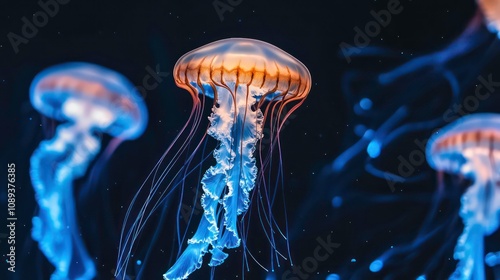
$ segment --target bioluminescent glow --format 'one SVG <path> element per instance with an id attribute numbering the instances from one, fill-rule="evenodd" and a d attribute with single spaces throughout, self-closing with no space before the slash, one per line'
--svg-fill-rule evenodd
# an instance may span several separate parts
<path id="1" fill-rule="evenodd" d="M 32 238 L 37 241 L 40 249 L 55 268 L 50 279 L 94 279 L 96 273 L 95 266 L 87 251 L 79 233 L 72 186 L 74 180 L 84 175 L 90 162 L 100 150 L 100 140 L 96 137 L 96 133 L 106 132 L 122 140 L 137 138 L 144 131 L 147 121 L 147 112 L 142 100 L 137 94 L 132 84 L 123 76 L 109 69 L 88 63 L 67 63 L 51 67 L 38 74 L 32 82 L 30 90 L 30 100 L 35 109 L 45 116 L 63 122 L 57 129 L 55 136 L 51 139 L 42 141 L 31 157 L 30 175 L 39 207 L 37 216 L 33 217 Z"/>
<path id="2" fill-rule="evenodd" d="M 489 252 L 485 257 L 485 262 L 488 266 L 493 267 L 500 264 L 500 252 L 495 252 L 497 253 Z"/>
<path id="3" fill-rule="evenodd" d="M 339 280 L 341 279 L 339 275 L 337 274 L 329 274 L 326 278 L 325 280 Z"/>
<path id="4" fill-rule="evenodd" d="M 369 268 L 371 272 L 376 272 L 380 271 L 383 267 L 383 261 L 379 260 L 376 260 L 371 263 Z"/>
<path id="5" fill-rule="evenodd" d="M 337 196 L 332 199 L 332 206 L 336 208 L 340 207 L 342 205 L 343 201 L 342 197 L 338 196 Z"/>
<path id="6" fill-rule="evenodd" d="M 182 153 L 192 146 L 197 147 L 184 163 L 179 180 L 183 186 L 195 153 L 205 140 L 207 134 L 218 140 L 217 149 L 212 153 L 216 163 L 206 171 L 201 179 L 201 186 L 204 193 L 201 198 L 203 214 L 194 235 L 187 242 L 187 246 L 167 272 L 163 275 L 164 279 L 185 279 L 193 272 L 202 266 L 203 256 L 208 252 L 212 255 L 208 265 L 213 267 L 221 264 L 229 255 L 223 250 L 238 247 L 243 240 L 244 259 L 247 251 L 245 237 L 248 233 L 242 218 L 252 203 L 250 195 L 257 185 L 257 203 L 261 224 L 271 245 L 271 259 L 281 257 L 288 259 L 276 249 L 275 234 L 279 234 L 286 239 L 289 230 L 281 230 L 271 212 L 276 196 L 276 186 L 282 185 L 278 182 L 270 183 L 271 174 L 264 175 L 263 170 L 275 163 L 279 164 L 278 170 L 281 170 L 281 160 L 272 160 L 273 150 L 280 154 L 279 134 L 288 116 L 303 103 L 311 88 L 311 77 L 307 68 L 298 60 L 282 50 L 268 43 L 252 39 L 232 38 L 213 42 L 185 54 L 177 62 L 173 71 L 176 85 L 188 91 L 191 95 L 194 106 L 189 120 L 176 138 L 185 137 L 185 141 L 176 149 L 173 157 L 163 172 L 158 171 L 158 164 L 154 172 L 160 179 L 154 181 L 149 193 L 162 193 L 159 199 L 151 202 L 150 196 L 142 205 L 134 199 L 129 209 L 129 214 L 136 203 L 142 208 L 129 229 L 123 229 L 123 243 L 118 260 L 118 272 L 114 275 L 124 275 L 131 249 L 146 220 L 169 192 L 168 188 L 176 184 L 173 178 L 163 191 L 158 191 L 162 181 L 170 172 Z M 193 136 L 198 129 L 202 116 L 202 109 L 207 97 L 213 99 L 212 113 L 209 118 L 210 123 L 208 129 L 198 145 L 191 143 Z M 269 147 L 258 146 L 259 140 L 263 137 L 270 137 Z M 266 123 L 270 125 L 269 135 L 263 135 L 263 128 Z M 164 154 L 159 164 L 167 154 L 173 152 L 174 142 Z M 285 106 L 293 103 L 293 107 L 282 116 Z M 184 246 L 182 237 L 178 232 L 180 248 Z M 259 159 L 253 156 L 258 147 Z M 263 155 L 263 149 L 268 149 L 269 154 Z"/>
<path id="7" fill-rule="evenodd" d="M 372 101 L 368 98 L 362 98 L 359 103 L 359 105 L 363 110 L 367 110 L 371 109 L 372 105 L 373 105 Z"/>
<path id="8" fill-rule="evenodd" d="M 368 144 L 367 148 L 367 152 L 368 154 L 371 158 L 375 158 L 379 156 L 381 151 L 381 145 L 379 140 L 373 140 Z"/>
<path id="9" fill-rule="evenodd" d="M 450 278 L 458 280 L 468 279 L 481 280 L 485 279 L 484 264 L 484 237 L 492 234 L 498 229 L 500 220 L 500 193 L 497 186 L 500 160 L 500 114 L 475 114 L 463 117 L 440 130 L 432 136 L 427 145 L 426 155 L 430 166 L 437 170 L 462 175 L 472 180 L 473 184 L 466 190 L 461 199 L 461 208 L 459 214 L 464 224 L 464 229 L 456 244 L 454 258 L 459 261 L 456 270 Z"/>
<path id="10" fill-rule="evenodd" d="M 277 280 L 276 276 L 274 274 L 271 274 L 267 275 L 265 280 Z"/>

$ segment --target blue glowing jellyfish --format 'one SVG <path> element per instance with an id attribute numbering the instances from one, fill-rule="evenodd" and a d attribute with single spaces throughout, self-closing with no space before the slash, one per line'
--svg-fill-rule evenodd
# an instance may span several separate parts
<path id="1" fill-rule="evenodd" d="M 84 175 L 88 166 L 100 150 L 100 141 L 97 137 L 97 133 L 104 132 L 123 140 L 133 139 L 142 134 L 147 123 L 147 113 L 145 105 L 131 83 L 122 75 L 103 67 L 87 63 L 67 63 L 48 68 L 36 76 L 30 88 L 30 100 L 35 109 L 47 117 L 63 122 L 57 129 L 55 136 L 49 140 L 42 141 L 31 157 L 31 178 L 39 208 L 38 213 L 33 219 L 32 238 L 37 241 L 40 249 L 55 268 L 50 279 L 93 279 L 96 273 L 95 266 L 87 252 L 79 232 L 72 186 L 74 180 Z"/>
<path id="2" fill-rule="evenodd" d="M 446 126 L 433 135 L 427 145 L 427 159 L 430 166 L 437 170 L 462 175 L 474 182 L 461 197 L 461 206 L 459 214 L 464 224 L 464 229 L 456 244 L 454 258 L 459 261 L 456 270 L 449 279 L 463 280 L 468 279 L 481 280 L 485 279 L 484 264 L 484 237 L 492 234 L 498 229 L 500 220 L 500 193 L 497 186 L 499 178 L 498 168 L 500 161 L 500 114 L 475 114 L 464 117 Z"/>
<path id="3" fill-rule="evenodd" d="M 214 42 L 187 53 L 178 60 L 174 68 L 174 76 L 176 84 L 190 93 L 194 104 L 190 119 L 177 138 L 185 136 L 187 140 L 175 149 L 174 160 L 189 146 L 202 118 L 202 109 L 206 99 L 213 99 L 212 113 L 209 118 L 210 124 L 201 140 L 208 134 L 217 140 L 217 148 L 213 153 L 216 163 L 205 172 L 201 179 L 203 194 L 201 200 L 203 214 L 195 233 L 187 242 L 187 246 L 171 268 L 164 275 L 164 279 L 185 279 L 193 272 L 202 266 L 202 258 L 209 251 L 211 255 L 209 266 L 219 266 L 228 256 L 224 249 L 239 247 L 242 240 L 245 252 L 247 249 L 244 237 L 247 233 L 242 219 L 252 202 L 250 196 L 257 185 L 258 206 L 262 225 L 267 228 L 266 237 L 272 244 L 274 254 L 283 256 L 275 249 L 274 236 L 277 232 L 285 237 L 288 231 L 277 228 L 278 224 L 270 213 L 277 195 L 275 187 L 280 182 L 269 183 L 270 172 L 264 175 L 263 170 L 277 162 L 281 171 L 281 160 L 272 161 L 273 148 L 280 154 L 279 133 L 288 116 L 303 103 L 311 88 L 311 78 L 308 69 L 298 60 L 282 50 L 268 43 L 252 39 L 232 38 Z M 146 200 L 129 230 L 123 231 L 123 244 L 118 264 L 118 274 L 123 272 L 127 256 L 130 255 L 131 246 L 151 212 L 157 208 L 158 202 L 148 208 L 147 204 L 153 202 L 150 195 Z M 171 160 L 164 172 L 154 172 L 160 179 L 152 182 L 153 188 L 149 190 L 150 194 L 157 194 L 159 185 L 174 164 Z M 264 137 L 271 137 L 267 156 L 261 152 L 265 149 L 259 141 Z M 194 155 L 194 151 L 185 162 L 184 167 L 188 166 Z M 292 109 L 284 113 L 284 106 L 293 103 Z M 269 124 L 269 135 L 265 135 L 264 124 Z M 188 170 L 180 174 L 182 183 Z M 173 151 L 172 145 L 163 156 Z M 190 130 L 182 134 L 191 122 Z M 259 157 L 254 157 L 257 148 Z M 193 146 L 201 147 L 201 143 Z"/>

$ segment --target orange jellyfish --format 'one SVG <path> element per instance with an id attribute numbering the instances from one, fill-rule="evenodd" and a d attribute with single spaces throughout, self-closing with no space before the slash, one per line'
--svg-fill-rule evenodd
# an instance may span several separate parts
<path id="1" fill-rule="evenodd" d="M 175 140 L 181 141 L 180 148 L 169 148 L 163 156 L 162 160 L 169 152 L 176 153 L 163 172 L 155 171 L 161 179 L 153 182 L 150 193 L 156 193 L 162 180 L 189 145 L 199 147 L 207 134 L 218 140 L 217 149 L 212 153 L 217 163 L 206 171 L 201 180 L 202 189 L 204 193 L 201 199 L 203 213 L 197 229 L 192 238 L 188 240 L 188 245 L 172 267 L 164 275 L 164 279 L 184 279 L 202 265 L 202 259 L 206 252 L 211 252 L 211 260 L 208 266 L 216 266 L 222 263 L 228 255 L 223 249 L 240 247 L 241 235 L 246 233 L 239 230 L 239 216 L 247 211 L 251 203 L 250 194 L 256 185 L 261 209 L 270 212 L 275 194 L 268 181 L 268 175 L 262 172 L 272 163 L 282 164 L 280 160 L 275 161 L 271 160 L 274 147 L 280 154 L 279 133 L 288 116 L 303 103 L 311 88 L 311 77 L 307 68 L 297 59 L 273 45 L 259 40 L 240 38 L 231 38 L 210 43 L 187 53 L 178 60 L 173 71 L 176 85 L 188 91 L 191 95 L 194 105 L 188 122 Z M 123 244 L 119 258 L 127 258 L 132 244 L 152 211 L 158 207 L 158 200 L 152 207 L 146 206 L 153 201 L 148 196 L 131 228 L 123 238 Z M 207 98 L 213 99 L 212 112 L 209 118 L 210 124 L 198 146 L 190 144 L 202 118 L 202 109 Z M 262 148 L 256 160 L 254 154 L 262 138 L 264 125 L 269 125 L 270 142 L 267 155 L 262 155 Z M 267 228 L 267 238 L 272 242 L 274 232 L 281 232 L 272 216 L 268 213 L 261 221 Z M 117 265 L 123 274 L 124 265 L 123 261 Z M 184 164 L 184 168 L 194 157 L 190 156 Z M 284 106 L 294 103 L 286 112 Z M 184 143 L 181 139 L 187 139 Z"/>
<path id="2" fill-rule="evenodd" d="M 484 238 L 498 230 L 500 218 L 500 192 L 497 185 L 499 180 L 498 168 L 500 163 L 500 115 L 484 113 L 471 115 L 461 118 L 440 130 L 432 136 L 427 145 L 427 159 L 431 167 L 439 171 L 460 174 L 472 180 L 473 183 L 462 196 L 461 203 L 460 215 L 464 224 L 464 229 L 458 240 L 455 250 L 454 258 L 459 261 L 456 270 L 449 279 L 470 279 L 481 280 L 485 279 L 484 264 Z"/>

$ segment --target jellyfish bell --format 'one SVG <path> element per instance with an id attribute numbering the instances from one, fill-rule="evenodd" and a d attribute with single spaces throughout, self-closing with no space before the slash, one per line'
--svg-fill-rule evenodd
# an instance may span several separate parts
<path id="1" fill-rule="evenodd" d="M 490 30 L 492 32 L 499 34 L 500 28 L 500 1 L 496 0 L 477 0 L 477 2 L 484 17 L 487 26 Z"/>
<path id="2" fill-rule="evenodd" d="M 465 226 L 462 234 L 455 248 L 455 259 L 460 260 L 452 279 L 469 279 L 473 274 L 475 279 L 484 279 L 484 267 L 479 265 L 483 262 L 483 237 L 489 235 L 498 230 L 500 217 L 500 193 L 497 188 L 500 162 L 500 114 L 484 114 L 475 114 L 463 117 L 440 130 L 431 137 L 426 148 L 427 160 L 430 166 L 437 170 L 457 174 L 461 174 L 471 179 L 473 183 L 462 196 L 461 203 L 460 215 Z"/>
<path id="3" fill-rule="evenodd" d="M 307 68 L 297 59 L 273 45 L 259 40 L 243 38 L 230 38 L 217 41 L 198 48 L 185 54 L 179 59 L 174 68 L 175 81 L 178 86 L 187 90 L 192 94 L 203 93 L 212 98 L 218 89 L 224 88 L 229 91 L 234 91 L 247 94 L 248 90 L 253 98 L 260 100 L 272 100 L 279 97 L 285 100 L 303 100 L 307 95 L 311 87 L 311 77 Z"/>
<path id="4" fill-rule="evenodd" d="M 107 153 L 108 157 L 114 148 L 123 140 L 136 138 L 143 132 L 147 122 L 147 112 L 144 104 L 128 80 L 119 74 L 103 67 L 87 63 L 67 63 L 51 67 L 38 74 L 33 81 L 30 90 L 30 99 L 34 108 L 47 117 L 62 121 L 52 139 L 42 141 L 31 157 L 30 176 L 39 208 L 38 213 L 33 219 L 32 238 L 37 241 L 40 249 L 55 268 L 50 279 L 93 279 L 95 275 L 95 265 L 89 256 L 79 233 L 71 182 L 85 174 L 88 166 L 100 150 L 100 142 L 95 132 L 106 132 L 119 139 Z"/>
<path id="5" fill-rule="evenodd" d="M 141 135 L 145 129 L 147 122 L 147 111 L 144 103 L 139 96 L 130 81 L 116 72 L 98 65 L 80 62 L 62 64 L 48 68 L 36 76 L 31 86 L 30 95 L 31 102 L 36 109 L 45 116 L 61 121 L 68 121 L 76 122 L 94 129 L 103 131 L 115 137 L 126 139 L 134 139 Z"/>
<path id="6" fill-rule="evenodd" d="M 500 192 L 496 191 L 499 178 L 500 156 L 500 114 L 474 114 L 464 118 L 442 129 L 431 138 L 427 147 L 427 160 L 432 168 L 451 173 L 458 173 L 476 182 L 471 188 L 476 190 L 477 200 L 472 198 L 464 197 L 463 205 L 472 204 L 461 211 L 468 211 L 464 215 L 475 215 L 474 219 L 482 225 L 487 235 L 491 234 L 498 229 L 500 214 Z M 483 207 L 483 211 L 477 211 L 476 207 Z M 468 192 L 468 197 L 472 194 Z"/>

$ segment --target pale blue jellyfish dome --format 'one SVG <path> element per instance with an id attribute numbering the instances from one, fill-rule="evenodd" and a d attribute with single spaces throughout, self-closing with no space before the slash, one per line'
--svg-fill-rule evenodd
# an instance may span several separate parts
<path id="1" fill-rule="evenodd" d="M 30 97 L 32 105 L 43 114 L 51 118 L 61 121 L 69 120 L 86 126 L 90 129 L 98 129 L 113 136 L 128 139 L 137 138 L 145 129 L 147 122 L 147 111 L 144 102 L 130 81 L 119 73 L 104 67 L 88 63 L 78 62 L 62 64 L 48 68 L 37 75 L 31 84 Z"/>
<path id="2" fill-rule="evenodd" d="M 491 113 L 483 113 L 465 116 L 446 126 L 432 135 L 427 144 L 426 151 L 427 160 L 429 164 L 433 169 L 440 170 L 452 173 L 461 173 L 466 176 L 475 176 L 478 170 L 469 169 L 463 170 L 462 167 L 474 156 L 483 149 L 487 149 L 493 151 L 500 148 L 500 115 Z M 474 149 L 477 152 L 470 152 Z"/>

